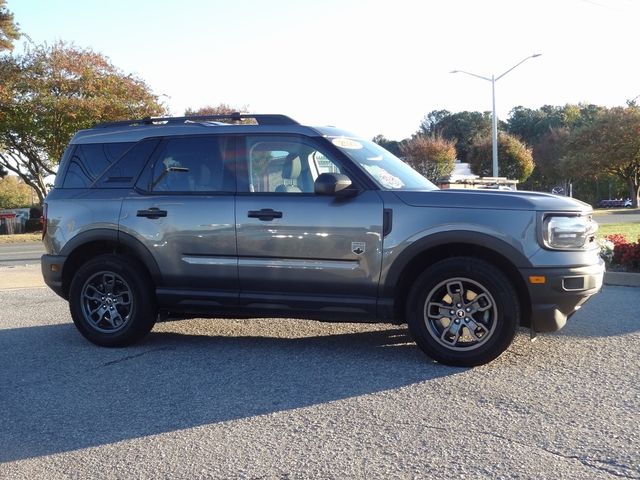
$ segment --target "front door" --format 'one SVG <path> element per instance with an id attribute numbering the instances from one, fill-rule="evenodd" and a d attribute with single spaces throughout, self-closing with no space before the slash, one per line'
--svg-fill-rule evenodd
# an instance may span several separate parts
<path id="1" fill-rule="evenodd" d="M 241 303 L 258 307 L 281 309 L 311 309 L 320 312 L 352 311 L 356 313 L 375 312 L 376 295 L 381 268 L 383 205 L 377 192 L 365 189 L 351 199 L 314 194 L 313 183 L 319 174 L 326 172 L 346 173 L 339 159 L 327 152 L 319 141 L 291 135 L 256 135 L 238 138 L 238 193 L 236 201 L 238 258 Z"/>

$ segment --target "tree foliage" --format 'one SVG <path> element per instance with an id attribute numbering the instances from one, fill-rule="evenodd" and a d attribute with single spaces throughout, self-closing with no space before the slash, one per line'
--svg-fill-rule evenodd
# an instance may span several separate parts
<path id="1" fill-rule="evenodd" d="M 491 130 L 491 115 L 488 111 L 483 113 L 466 111 L 452 114 L 445 110 L 436 110 L 428 113 L 420 126 L 419 133 L 426 135 L 438 135 L 445 139 L 455 142 L 457 158 L 463 161 L 467 161 L 469 152 L 472 146 L 477 139 L 490 134 Z"/>
<path id="2" fill-rule="evenodd" d="M 564 159 L 575 174 L 583 178 L 595 178 L 602 174 L 608 174 L 616 176 L 627 183 L 629 190 L 629 195 L 637 207 L 640 194 L 640 107 L 630 106 L 625 108 L 621 107 L 600 110 L 592 121 L 573 131 L 570 135 Z"/>
<path id="3" fill-rule="evenodd" d="M 435 183 L 442 179 L 447 177 L 452 173 L 456 157 L 455 143 L 436 135 L 429 136 L 425 135 L 417 135 L 402 144 L 401 151 L 407 162 L 417 171 L 430 180 Z"/>
<path id="4" fill-rule="evenodd" d="M 532 151 L 528 146 L 512 135 L 501 132 L 498 136 L 498 154 L 500 175 L 507 178 L 516 179 L 523 183 L 530 176 L 534 169 L 534 165 Z M 468 158 L 472 172 L 477 175 L 486 176 L 492 176 L 492 141 L 491 136 L 486 136 L 477 140 L 472 147 Z"/>
<path id="5" fill-rule="evenodd" d="M 195 109 L 189 107 L 185 111 L 184 116 L 196 116 L 219 115 L 230 115 L 234 113 L 239 113 L 243 114 L 250 113 L 247 104 L 239 108 L 229 106 L 229 104 L 221 103 L 216 106 L 209 105 Z M 255 124 L 256 122 L 252 119 L 242 119 L 239 123 L 246 124 Z"/>
<path id="6" fill-rule="evenodd" d="M 32 202 L 32 189 L 16 176 L 12 175 L 8 175 L 4 178 L 0 179 L 0 208 L 7 209 L 19 208 L 31 206 Z"/>
<path id="7" fill-rule="evenodd" d="M 401 142 L 396 141 L 387 139 L 384 135 L 377 135 L 371 140 L 375 143 L 379 145 L 391 153 L 399 157 L 402 156 L 401 147 Z"/>
<path id="8" fill-rule="evenodd" d="M 535 168 L 532 174 L 526 181 L 524 188 L 533 190 L 546 191 L 551 191 L 556 187 L 561 186 L 565 191 L 569 189 L 566 186 L 571 182 L 573 176 L 571 170 L 567 167 L 567 163 L 562 160 L 566 152 L 566 147 L 570 133 L 569 127 L 550 127 L 533 145 L 532 149 Z"/>
<path id="9" fill-rule="evenodd" d="M 92 51 L 59 42 L 51 46 L 38 46 L 27 49 L 23 55 L 0 57 L 0 165 L 18 175 L 37 192 L 41 202 L 46 194 L 45 177 L 55 174 L 56 167 L 70 138 L 77 130 L 90 127 L 99 122 L 161 115 L 165 113 L 165 109 L 143 81 L 133 76 L 125 74 L 111 64 L 107 58 Z"/>
<path id="10" fill-rule="evenodd" d="M 6 7 L 6 0 L 0 0 L 0 52 L 13 49 L 13 41 L 17 40 L 20 36 L 20 33 L 18 28 L 14 21 L 14 16 Z"/>

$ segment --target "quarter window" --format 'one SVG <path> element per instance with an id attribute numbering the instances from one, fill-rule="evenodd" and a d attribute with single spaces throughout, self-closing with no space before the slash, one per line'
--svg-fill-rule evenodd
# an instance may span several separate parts
<path id="1" fill-rule="evenodd" d="M 94 181 L 110 166 L 124 154 L 134 143 L 113 143 L 83 144 L 77 145 L 69 161 L 69 165 L 64 179 L 63 188 L 89 188 Z"/>

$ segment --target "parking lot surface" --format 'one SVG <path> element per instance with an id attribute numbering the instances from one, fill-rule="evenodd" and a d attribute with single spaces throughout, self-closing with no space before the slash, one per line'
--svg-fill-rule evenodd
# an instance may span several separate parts
<path id="1" fill-rule="evenodd" d="M 431 362 L 408 338 L 406 328 L 390 325 L 325 324 L 316 322 L 272 319 L 248 320 L 194 320 L 160 323 L 143 343 L 126 349 L 103 349 L 86 342 L 72 325 L 66 303 L 44 287 L 0 291 L 0 478 L 22 479 L 45 478 L 247 478 L 274 479 L 321 478 L 570 478 L 574 479 L 640 478 L 640 324 L 635 307 L 640 289 L 608 286 L 569 321 L 565 330 L 530 341 L 524 329 L 504 356 L 485 366 L 473 369 L 452 368 Z"/>

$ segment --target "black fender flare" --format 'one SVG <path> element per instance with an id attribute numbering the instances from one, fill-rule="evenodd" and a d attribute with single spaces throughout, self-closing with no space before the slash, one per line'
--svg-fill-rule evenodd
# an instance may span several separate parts
<path id="1" fill-rule="evenodd" d="M 147 269 L 152 278 L 157 285 L 161 283 L 162 275 L 155 259 L 151 253 L 143 243 L 131 235 L 115 229 L 102 228 L 85 231 L 75 236 L 65 244 L 60 253 L 61 256 L 69 257 L 79 248 L 90 243 L 104 242 L 108 242 L 120 245 L 131 251 L 134 255 Z"/>
<path id="2" fill-rule="evenodd" d="M 382 297 L 393 298 L 396 285 L 400 282 L 402 274 L 411 263 L 423 252 L 450 244 L 464 244 L 481 247 L 505 259 L 518 270 L 532 267 L 531 263 L 524 253 L 508 243 L 494 236 L 481 232 L 466 230 L 457 230 L 430 234 L 414 242 L 402 251 L 390 267 L 380 291 Z M 459 254 L 464 255 L 465 251 Z"/>

